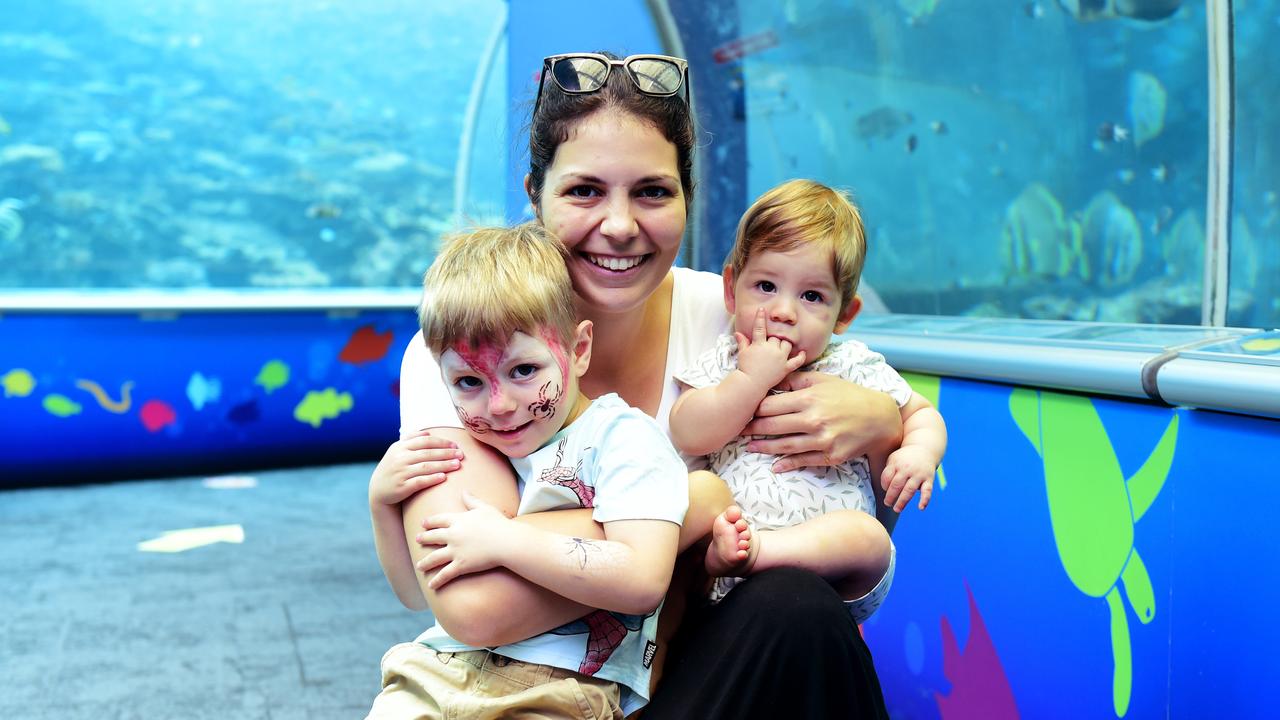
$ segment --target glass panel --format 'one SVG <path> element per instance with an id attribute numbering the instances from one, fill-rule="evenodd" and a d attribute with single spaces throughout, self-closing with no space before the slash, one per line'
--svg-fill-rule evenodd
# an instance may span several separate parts
<path id="1" fill-rule="evenodd" d="M 455 167 L 461 120 L 478 59 L 494 20 L 504 11 L 501 0 L 463 4 L 397 0 L 355 3 L 291 0 L 10 0 L 0 32 L 0 253 L 0 288 L 287 287 L 415 287 L 453 213 Z"/>
<path id="2" fill-rule="evenodd" d="M 748 193 L 752 196 L 789 177 L 809 177 L 849 189 L 864 211 L 871 241 L 865 277 L 894 312 L 1021 318 L 1199 324 L 1202 298 L 1207 121 L 1206 27 L 1203 3 L 1183 2 L 1171 17 L 1159 20 L 1124 17 L 1076 17 L 1063 8 L 1091 3 L 1032 2 L 981 4 L 923 0 L 796 0 L 780 4 L 763 0 L 738 0 L 742 37 L 770 35 L 777 40 L 743 57 L 750 159 Z M 1150 16 L 1177 1 L 1115 3 Z"/>
<path id="3" fill-rule="evenodd" d="M 1234 168 L 1231 261 L 1231 290 L 1228 303 L 1228 323 L 1240 326 L 1273 328 L 1280 327 L 1280 106 L 1273 100 L 1280 92 L 1280 45 L 1275 42 L 1276 29 L 1280 27 L 1280 3 L 1275 0 L 1254 0 L 1234 3 L 1235 105 Z"/>

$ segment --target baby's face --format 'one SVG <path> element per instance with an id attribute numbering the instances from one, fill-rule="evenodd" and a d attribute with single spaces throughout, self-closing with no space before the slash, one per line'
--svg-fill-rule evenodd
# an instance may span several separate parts
<path id="1" fill-rule="evenodd" d="M 461 343 L 443 353 L 439 360 L 442 374 L 460 418 L 474 437 L 510 457 L 524 457 L 546 443 L 562 426 L 578 395 L 576 379 L 563 346 L 553 331 L 547 329 L 534 336 L 521 332 L 514 333 L 505 344 L 497 343 L 473 345 Z"/>
<path id="2" fill-rule="evenodd" d="M 765 308 L 766 335 L 792 343 L 791 357 L 804 350 L 806 363 L 816 360 L 826 348 L 840 320 L 841 294 L 834 279 L 831 249 L 815 244 L 806 244 L 787 252 L 767 251 L 757 252 L 748 260 L 739 276 L 734 278 L 732 296 L 727 298 L 729 309 L 735 316 L 735 330 L 751 338 L 758 308 Z"/>

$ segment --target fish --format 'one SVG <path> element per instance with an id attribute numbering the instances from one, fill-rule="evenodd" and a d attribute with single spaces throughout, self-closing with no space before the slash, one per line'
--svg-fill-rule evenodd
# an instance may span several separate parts
<path id="1" fill-rule="evenodd" d="M 1041 19 L 1044 15 L 1044 7 L 1038 2 L 1029 2 L 1024 5 L 1024 13 L 1030 18 L 1034 20 Z"/>
<path id="2" fill-rule="evenodd" d="M 907 153 L 913 153 L 916 149 L 918 145 L 918 137 L 914 134 L 910 134 L 907 138 L 905 146 Z"/>
<path id="3" fill-rule="evenodd" d="M 1131 282 L 1143 258 L 1143 239 L 1141 227 L 1133 211 L 1122 203 L 1117 196 L 1109 191 L 1102 191 L 1093 196 L 1084 211 L 1082 223 L 1083 275 L 1101 287 L 1112 287 L 1125 285 Z"/>
<path id="4" fill-rule="evenodd" d="M 1241 347 L 1247 354 L 1275 354 L 1280 353 L 1280 336 L 1264 336 L 1245 340 L 1241 342 Z"/>
<path id="5" fill-rule="evenodd" d="M 1167 164 L 1162 162 L 1151 168 L 1150 173 L 1152 179 L 1159 183 L 1164 183 L 1173 178 L 1173 168 Z"/>
<path id="6" fill-rule="evenodd" d="M 1123 126 L 1112 122 L 1103 122 L 1098 127 L 1096 134 L 1097 140 L 1104 143 L 1117 143 L 1126 141 L 1130 136 L 1129 130 Z"/>
<path id="7" fill-rule="evenodd" d="M 1128 118 L 1133 130 L 1133 141 L 1136 148 L 1140 147 L 1161 134 L 1164 126 L 1164 119 L 1167 106 L 1167 93 L 1161 82 L 1154 75 L 1141 71 L 1135 71 L 1130 74 L 1128 84 Z"/>
<path id="8" fill-rule="evenodd" d="M 245 425 L 256 421 L 260 419 L 260 412 L 257 400 L 252 399 L 233 406 L 227 414 L 227 420 L 237 425 Z"/>
<path id="9" fill-rule="evenodd" d="M 45 410 L 54 416 L 63 418 L 73 416 L 82 412 L 82 406 L 64 395 L 58 394 L 49 394 L 43 398 L 42 405 Z"/>
<path id="10" fill-rule="evenodd" d="M 194 409 L 202 410 L 205 405 L 219 400 L 221 393 L 221 381 L 216 378 L 207 378 L 197 371 L 192 374 L 186 387 L 186 394 Z"/>
<path id="11" fill-rule="evenodd" d="M 855 121 L 856 132 L 862 138 L 868 140 L 875 138 L 890 139 L 900 130 L 913 122 L 914 118 L 910 113 L 887 106 L 882 106 L 858 117 Z"/>
<path id="12" fill-rule="evenodd" d="M 7 241 L 14 241 L 21 235 L 24 229 L 24 221 L 18 211 L 25 207 L 25 203 L 15 198 L 6 198 L 0 201 L 0 239 Z"/>
<path id="13" fill-rule="evenodd" d="M 0 386 L 4 386 L 4 397 L 28 397 L 36 386 L 35 379 L 30 372 L 22 368 L 11 369 L 0 378 Z"/>
<path id="14" fill-rule="evenodd" d="M 1205 235 L 1203 226 L 1195 210 L 1188 208 L 1178 216 L 1161 242 L 1161 256 L 1165 262 L 1165 275 L 1180 283 L 1196 284 L 1202 281 L 1204 269 L 1204 251 Z"/>
<path id="15" fill-rule="evenodd" d="M 1131 168 L 1122 168 L 1116 172 L 1117 179 L 1122 183 L 1127 185 L 1133 182 L 1136 177 L 1136 173 Z"/>
<path id="16" fill-rule="evenodd" d="M 1007 278 L 1028 280 L 1067 277 L 1079 266 L 1082 255 L 1080 225 L 1067 218 L 1061 204 L 1043 184 L 1033 182 L 1007 207 L 1002 234 L 1001 251 Z"/>
<path id="17" fill-rule="evenodd" d="M 942 120 L 935 120 L 929 123 L 930 130 L 935 134 L 939 135 L 943 135 L 947 134 L 949 130 L 947 125 Z"/>
<path id="18" fill-rule="evenodd" d="M 288 382 L 290 375 L 290 367 L 281 360 L 271 360 L 264 364 L 255 379 L 255 384 L 262 386 L 269 394 L 282 387 Z"/>
<path id="19" fill-rule="evenodd" d="M 165 401 L 152 399 L 144 403 L 139 412 L 139 418 L 149 432 L 154 433 L 174 423 L 177 418 L 175 410 Z"/>
<path id="20" fill-rule="evenodd" d="M 342 209 L 335 205 L 328 203 L 317 203 L 310 206 L 306 209 L 305 213 L 308 218 L 319 218 L 323 219 L 338 218 L 342 215 Z"/>
<path id="21" fill-rule="evenodd" d="M 379 360 L 386 356 L 393 338 L 394 333 L 389 330 L 383 333 L 376 332 L 373 325 L 363 325 L 352 334 L 347 343 L 337 357 L 340 361 L 352 364 L 363 364 Z"/>
<path id="22" fill-rule="evenodd" d="M 354 403 L 351 394 L 345 392 L 339 393 L 333 388 L 327 388 L 322 391 L 310 391 L 295 408 L 293 416 L 296 420 L 310 425 L 315 428 L 319 428 L 324 421 L 333 419 L 352 408 Z"/>

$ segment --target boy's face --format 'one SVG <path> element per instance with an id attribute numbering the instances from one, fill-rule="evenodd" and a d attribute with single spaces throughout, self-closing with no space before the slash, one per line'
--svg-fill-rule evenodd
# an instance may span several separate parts
<path id="1" fill-rule="evenodd" d="M 588 367 L 591 344 L 591 323 L 585 321 L 578 325 L 573 343 L 566 351 L 556 333 L 545 327 L 534 336 L 521 332 L 514 333 L 505 344 L 497 343 L 473 345 L 461 343 L 443 353 L 439 359 L 442 375 L 460 418 L 474 437 L 510 457 L 524 457 L 543 445 L 580 411 L 577 381 Z"/>
<path id="2" fill-rule="evenodd" d="M 764 307 L 767 336 L 789 341 L 792 345 L 791 357 L 804 350 L 806 363 L 816 360 L 826 348 L 833 333 L 843 332 L 861 307 L 855 296 L 844 313 L 840 313 L 841 295 L 834 278 L 831 249 L 809 242 L 787 252 L 761 251 L 752 255 L 736 279 L 727 268 L 724 278 L 726 307 L 734 316 L 735 331 L 751 338 L 758 308 Z"/>

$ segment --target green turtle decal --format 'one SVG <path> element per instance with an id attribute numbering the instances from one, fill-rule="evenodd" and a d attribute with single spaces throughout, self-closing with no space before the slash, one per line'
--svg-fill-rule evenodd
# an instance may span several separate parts
<path id="1" fill-rule="evenodd" d="M 1155 616 L 1155 599 L 1148 572 L 1134 546 L 1134 525 L 1152 504 L 1168 476 L 1176 444 L 1178 417 L 1175 413 L 1157 444 L 1139 470 L 1126 480 L 1104 426 L 1091 400 L 1087 397 L 1015 388 L 1009 402 L 1012 417 L 1042 458 L 1053 534 L 1063 566 L 1072 583 L 1087 596 L 1105 598 L 1110 611 L 1112 647 L 1114 660 L 1113 703 L 1117 717 L 1127 714 L 1132 688 L 1132 656 L 1127 615 L 1120 594 L 1120 586 L 1143 625 L 1149 623 Z"/>

